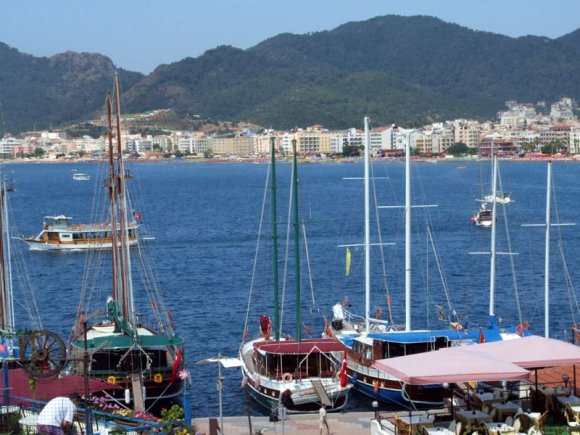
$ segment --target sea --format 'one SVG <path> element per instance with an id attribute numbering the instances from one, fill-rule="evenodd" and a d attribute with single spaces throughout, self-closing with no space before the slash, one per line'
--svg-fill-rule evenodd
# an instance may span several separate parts
<path id="1" fill-rule="evenodd" d="M 127 163 L 134 177 L 127 182 L 132 193 L 137 193 L 142 229 L 155 238 L 147 242 L 149 254 L 167 306 L 171 311 L 178 333 L 185 338 L 185 359 L 192 378 L 190 394 L 194 418 L 219 415 L 218 365 L 198 363 L 215 356 L 235 357 L 245 334 L 257 334 L 259 314 L 272 313 L 271 265 L 261 265 L 262 241 L 268 240 L 272 219 L 267 203 L 270 194 L 266 184 L 270 172 L 268 163 L 190 163 L 171 159 L 163 162 Z M 469 218 L 477 210 L 482 193 L 489 193 L 491 162 L 450 160 L 433 163 L 417 161 L 412 163 L 412 328 L 441 328 L 456 319 L 466 328 L 486 327 L 491 309 L 501 325 L 512 326 L 528 321 L 532 334 L 544 334 L 544 283 L 547 162 L 500 161 L 500 190 L 511 195 L 512 203 L 498 207 L 496 276 L 494 306 L 490 308 L 490 230 L 473 226 Z M 325 319 L 332 319 L 332 305 L 348 301 L 350 311 L 364 313 L 363 247 L 364 221 L 363 162 L 306 162 L 298 165 L 299 216 L 301 223 L 300 276 L 302 337 L 321 335 Z M 15 189 L 9 196 L 16 235 L 34 235 L 40 231 L 44 216 L 65 214 L 78 223 L 90 221 L 94 195 L 103 194 L 103 173 L 101 163 L 12 163 L 2 165 L 3 176 L 12 179 Z M 404 222 L 405 162 L 380 160 L 372 163 L 371 214 L 371 313 L 399 324 L 405 324 Z M 572 323 L 579 317 L 577 296 L 580 250 L 580 163 L 559 160 L 553 164 L 550 259 L 550 336 L 570 341 Z M 66 341 L 74 323 L 86 258 L 84 253 L 30 252 L 19 239 L 13 242 L 21 247 L 44 327 L 59 334 Z M 280 283 L 283 292 L 285 333 L 295 335 L 295 290 L 294 253 L 289 210 L 291 164 L 281 161 L 277 166 Z M 223 415 L 241 415 L 258 413 L 243 393 L 239 368 L 223 369 Z M 347 410 L 371 410 L 370 400 L 353 394 Z M 90 181 L 73 181 L 73 171 L 91 174 Z M 345 245 L 350 245 L 351 261 L 347 269 Z M 262 312 L 247 308 L 255 303 Z"/>

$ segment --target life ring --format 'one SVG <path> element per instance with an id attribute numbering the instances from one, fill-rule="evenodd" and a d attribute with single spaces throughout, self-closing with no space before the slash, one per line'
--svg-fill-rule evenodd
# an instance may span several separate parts
<path id="1" fill-rule="evenodd" d="M 293 379 L 293 377 L 291 373 L 290 373 L 287 372 L 282 374 L 282 380 L 285 382 L 291 382 Z"/>
<path id="2" fill-rule="evenodd" d="M 518 324 L 515 331 L 517 335 L 522 336 L 524 332 L 524 328 L 522 324 Z"/>
<path id="3" fill-rule="evenodd" d="M 107 379 L 107 383 L 112 384 L 116 384 L 116 377 L 114 376 L 109 376 Z"/>

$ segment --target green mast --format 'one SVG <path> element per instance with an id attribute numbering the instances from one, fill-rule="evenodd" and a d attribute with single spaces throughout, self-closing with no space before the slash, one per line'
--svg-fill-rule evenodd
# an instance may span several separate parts
<path id="1" fill-rule="evenodd" d="M 301 301 L 300 272 L 299 222 L 298 205 L 297 172 L 296 139 L 292 139 L 293 159 L 292 171 L 293 175 L 292 180 L 292 190 L 293 196 L 292 200 L 293 204 L 293 221 L 295 253 L 294 251 L 295 262 L 294 266 L 295 272 L 295 299 L 296 321 L 296 340 L 301 342 L 301 317 L 300 313 Z"/>
<path id="2" fill-rule="evenodd" d="M 277 342 L 280 338 L 280 313 L 279 294 L 278 261 L 278 255 L 277 242 L 278 238 L 277 229 L 277 213 L 276 190 L 276 176 L 275 153 L 275 137 L 271 137 L 271 193 L 272 223 L 273 262 L 273 275 L 274 297 L 274 338 Z"/>

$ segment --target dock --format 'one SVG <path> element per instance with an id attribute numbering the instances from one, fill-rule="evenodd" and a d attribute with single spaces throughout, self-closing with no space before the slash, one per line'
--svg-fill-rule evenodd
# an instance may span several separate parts
<path id="1" fill-rule="evenodd" d="M 271 422 L 267 416 L 259 417 L 252 416 L 252 434 L 249 431 L 248 416 L 224 417 L 224 435 L 252 435 L 258 433 L 267 434 L 291 434 L 320 435 L 318 414 L 289 414 L 284 421 Z M 327 418 L 331 435 L 339 435 L 370 434 L 370 422 L 374 415 L 374 412 L 345 412 L 343 413 L 328 413 Z M 198 433 L 210 435 L 210 418 L 201 418 L 192 420 L 196 426 Z M 213 417 L 219 425 L 219 417 Z"/>

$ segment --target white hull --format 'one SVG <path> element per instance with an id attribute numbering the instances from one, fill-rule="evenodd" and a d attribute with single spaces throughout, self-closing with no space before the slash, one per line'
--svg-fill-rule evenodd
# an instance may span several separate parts
<path id="1" fill-rule="evenodd" d="M 23 239 L 32 251 L 83 251 L 87 250 L 112 249 L 112 242 L 98 242 L 84 243 L 80 242 L 76 243 L 48 243 L 41 241 L 27 239 Z M 128 242 L 129 247 L 137 244 L 138 240 L 132 240 Z"/>
<path id="2" fill-rule="evenodd" d="M 319 412 L 321 400 L 312 384 L 312 380 L 319 381 L 334 405 L 327 408 L 328 411 L 337 411 L 342 409 L 346 406 L 348 399 L 348 394 L 353 385 L 341 387 L 339 376 L 329 377 L 312 377 L 300 379 L 277 379 L 257 373 L 249 363 L 252 359 L 253 345 L 256 341 L 263 341 L 259 339 L 244 344 L 241 351 L 240 358 L 242 362 L 242 374 L 247 380 L 246 388 L 250 389 L 250 393 L 253 398 L 265 407 L 271 408 L 279 402 L 280 398 L 285 391 L 290 390 L 294 408 L 286 410 L 290 413 Z"/>

